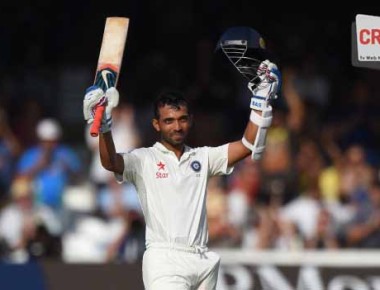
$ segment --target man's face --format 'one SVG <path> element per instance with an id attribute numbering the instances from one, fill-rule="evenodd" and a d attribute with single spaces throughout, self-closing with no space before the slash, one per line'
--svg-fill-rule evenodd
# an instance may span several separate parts
<path id="1" fill-rule="evenodd" d="M 178 108 L 168 105 L 159 108 L 159 119 L 153 119 L 153 125 L 156 130 L 161 133 L 161 137 L 162 141 L 171 144 L 169 145 L 175 146 L 183 144 L 188 134 L 192 122 L 191 117 L 186 106 L 181 106 Z"/>

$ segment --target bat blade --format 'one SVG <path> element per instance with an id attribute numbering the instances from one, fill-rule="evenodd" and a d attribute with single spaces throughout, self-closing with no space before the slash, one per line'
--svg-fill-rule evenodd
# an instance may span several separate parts
<path id="1" fill-rule="evenodd" d="M 111 87 L 116 87 L 121 67 L 124 51 L 128 30 L 129 22 L 129 18 L 121 17 L 108 17 L 106 20 L 97 66 L 94 83 L 97 86 L 101 88 L 105 91 Z M 94 137 L 98 136 L 105 107 L 103 105 L 96 108 L 94 120 L 89 133 Z"/>

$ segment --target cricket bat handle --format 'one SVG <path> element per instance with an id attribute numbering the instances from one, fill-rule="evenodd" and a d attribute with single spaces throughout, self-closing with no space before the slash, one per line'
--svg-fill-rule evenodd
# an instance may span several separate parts
<path id="1" fill-rule="evenodd" d="M 99 131 L 100 129 L 103 116 L 103 114 L 105 110 L 105 106 L 104 105 L 102 106 L 98 106 L 95 110 L 95 115 L 94 120 L 90 129 L 90 133 L 92 137 L 96 137 L 99 135 Z"/>

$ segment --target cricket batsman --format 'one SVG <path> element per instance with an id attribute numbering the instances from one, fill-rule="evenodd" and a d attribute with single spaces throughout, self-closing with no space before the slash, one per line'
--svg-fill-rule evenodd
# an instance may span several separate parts
<path id="1" fill-rule="evenodd" d="M 207 249 L 208 233 L 206 203 L 206 191 L 208 179 L 213 176 L 230 174 L 235 164 L 250 155 L 255 161 L 260 158 L 265 148 L 266 132 L 272 121 L 272 108 L 269 102 L 276 97 L 281 76 L 277 66 L 269 60 L 259 60 L 247 54 L 251 48 L 255 50 L 262 48 L 262 40 L 256 31 L 243 27 L 229 29 L 222 37 L 218 45 L 234 65 L 248 80 L 248 88 L 252 93 L 250 105 L 251 110 L 245 131 L 240 140 L 215 147 L 204 147 L 192 148 L 186 145 L 186 139 L 193 122 L 193 116 L 189 104 L 183 95 L 175 90 L 160 94 L 154 103 L 152 124 L 154 129 L 160 133 L 160 139 L 150 148 L 139 148 L 127 153 L 120 153 L 116 151 L 112 135 L 112 109 L 118 104 L 119 94 L 115 87 L 104 91 L 100 87 L 93 86 L 87 89 L 83 103 L 84 118 L 89 123 L 93 122 L 95 108 L 106 103 L 106 108 L 99 135 L 99 145 L 101 161 L 104 168 L 113 172 L 119 182 L 130 182 L 134 184 L 138 193 L 146 224 L 146 250 L 143 257 L 143 282 L 147 290 L 191 290 L 195 289 L 208 290 L 216 289 L 220 259 L 218 254 Z"/>

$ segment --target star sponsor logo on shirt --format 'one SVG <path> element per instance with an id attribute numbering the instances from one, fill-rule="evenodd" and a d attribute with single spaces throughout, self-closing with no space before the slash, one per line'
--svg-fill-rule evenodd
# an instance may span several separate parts
<path id="1" fill-rule="evenodd" d="M 156 178 L 160 178 L 158 179 L 164 178 L 168 178 L 169 174 L 168 172 L 165 172 L 166 171 L 165 167 L 166 165 L 161 161 L 155 165 L 159 166 L 158 167 L 156 174 Z M 162 172 L 163 170 L 164 172 Z"/>
<path id="2" fill-rule="evenodd" d="M 161 160 L 158 164 L 157 162 L 158 170 L 162 170 L 165 171 L 165 164 L 163 163 L 162 162 Z"/>

